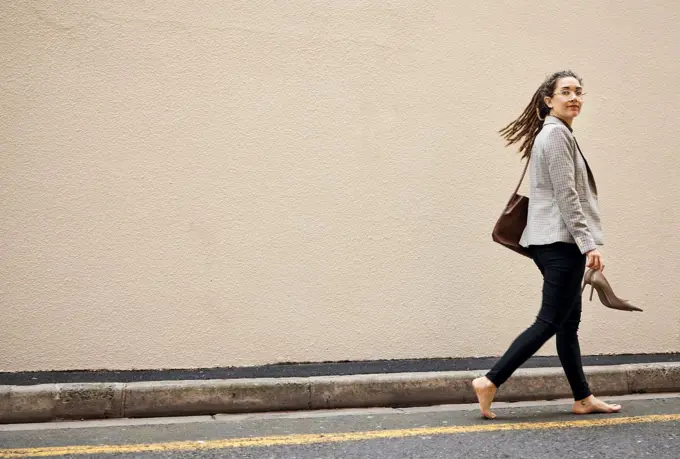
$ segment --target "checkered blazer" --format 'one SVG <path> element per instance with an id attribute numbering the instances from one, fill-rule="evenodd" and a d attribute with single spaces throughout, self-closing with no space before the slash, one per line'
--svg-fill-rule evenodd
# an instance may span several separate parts
<path id="1" fill-rule="evenodd" d="M 550 244 L 556 242 L 576 243 L 582 254 L 603 244 L 603 239 L 597 195 L 597 190 L 593 175 L 584 157 L 578 148 L 570 127 L 556 117 L 548 116 L 534 143 L 531 153 L 529 166 L 530 186 L 527 224 L 520 240 L 522 246 Z"/>

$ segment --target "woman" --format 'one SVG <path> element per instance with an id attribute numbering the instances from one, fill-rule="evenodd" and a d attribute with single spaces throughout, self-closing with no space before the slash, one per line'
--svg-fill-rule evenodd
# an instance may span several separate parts
<path id="1" fill-rule="evenodd" d="M 485 376 L 475 379 L 472 383 L 484 418 L 496 418 L 490 409 L 497 388 L 550 338 L 556 334 L 557 351 L 575 399 L 572 411 L 577 414 L 618 412 L 622 406 L 608 404 L 594 397 L 591 393 L 583 371 L 577 333 L 581 315 L 581 284 L 586 266 L 594 270 L 603 270 L 605 265 L 597 246 L 603 243 L 595 182 L 591 171 L 572 134 L 572 122 L 579 115 L 583 105 L 583 91 L 581 79 L 571 71 L 562 71 L 549 76 L 534 94 L 533 99 L 519 118 L 500 131 L 510 145 L 523 140 L 520 150 L 530 163 L 531 181 L 527 224 L 519 243 L 528 250 L 544 278 L 542 304 L 535 322 L 518 337 L 492 369 Z"/>

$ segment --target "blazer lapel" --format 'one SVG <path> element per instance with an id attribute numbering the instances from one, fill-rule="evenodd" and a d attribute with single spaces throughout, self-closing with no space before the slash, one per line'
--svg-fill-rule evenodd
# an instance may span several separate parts
<path id="1" fill-rule="evenodd" d="M 587 160 L 583 154 L 574 136 L 575 143 L 578 150 L 580 154 L 583 159 L 586 166 L 589 182 L 591 184 L 592 184 L 594 194 L 597 196 L 597 186 L 591 169 L 588 164 Z"/>
<path id="2" fill-rule="evenodd" d="M 574 138 L 577 148 L 580 154 L 583 159 L 586 166 L 589 183 L 593 186 L 593 192 L 597 197 L 597 188 L 593 173 L 575 138 L 573 135 L 573 129 L 565 122 L 561 119 L 557 117 L 553 116 L 547 116 L 545 120 L 545 124 L 557 124 L 561 123 L 565 125 L 569 130 Z"/>

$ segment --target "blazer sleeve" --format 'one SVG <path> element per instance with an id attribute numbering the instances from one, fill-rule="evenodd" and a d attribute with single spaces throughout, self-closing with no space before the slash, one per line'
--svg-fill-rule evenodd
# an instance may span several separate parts
<path id="1" fill-rule="evenodd" d="M 556 201 L 563 219 L 569 231 L 582 254 L 596 248 L 596 244 L 588 227 L 586 218 L 581 205 L 575 185 L 575 158 L 576 150 L 566 127 L 559 126 L 552 129 L 547 138 L 545 155 Z"/>

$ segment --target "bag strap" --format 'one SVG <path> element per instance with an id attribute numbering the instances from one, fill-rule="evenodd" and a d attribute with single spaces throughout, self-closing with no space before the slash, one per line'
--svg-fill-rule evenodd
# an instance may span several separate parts
<path id="1" fill-rule="evenodd" d="M 528 157 L 523 171 L 521 177 L 517 186 L 512 195 L 512 196 L 516 195 L 519 190 L 520 187 L 526 174 L 530 160 L 530 157 Z"/>
<path id="2" fill-rule="evenodd" d="M 526 174 L 531 157 L 529 156 L 527 159 L 525 166 L 518 184 L 512 195 L 513 196 L 517 194 Z M 574 136 L 574 140 L 576 144 L 577 149 L 579 153 L 582 157 L 583 158 L 587 168 L 589 168 L 589 167 L 585 158 L 575 137 Z"/>
<path id="3" fill-rule="evenodd" d="M 517 193 L 518 192 L 521 185 L 526 174 L 531 157 L 529 156 L 527 159 L 525 166 L 518 184 L 513 193 L 511 197 L 511 200 Z M 589 171 L 589 167 L 586 159 L 585 158 L 575 137 L 573 137 L 576 144 L 577 149 L 582 158 L 583 158 L 587 168 Z M 566 127 L 566 123 L 560 119 L 565 125 Z"/>
<path id="4" fill-rule="evenodd" d="M 527 159 L 526 163 L 519 182 L 517 186 L 512 195 L 513 196 L 517 194 L 525 176 L 531 157 L 530 159 L 530 155 Z M 582 157 L 586 163 L 586 167 L 588 168 L 588 165 L 577 141 L 575 137 L 573 137 L 576 144 L 577 149 L 579 153 Z M 567 126 L 567 124 L 562 121 L 561 119 L 559 120 Z"/>

